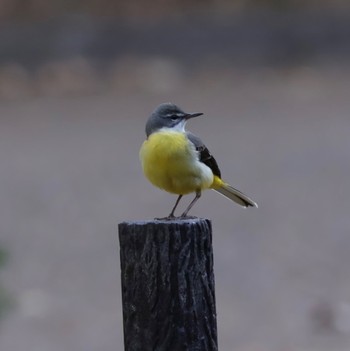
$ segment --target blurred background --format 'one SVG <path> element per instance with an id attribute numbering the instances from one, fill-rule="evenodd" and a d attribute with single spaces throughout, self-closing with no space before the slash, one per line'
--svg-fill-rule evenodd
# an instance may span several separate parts
<path id="1" fill-rule="evenodd" d="M 176 198 L 151 186 L 142 175 L 138 159 L 138 150 L 145 137 L 144 124 L 151 111 L 161 102 L 172 101 L 188 111 L 205 112 L 204 117 L 189 123 L 188 128 L 201 136 L 217 159 L 225 179 L 258 202 L 259 209 L 243 210 L 213 192 L 207 191 L 191 214 L 213 220 L 218 329 L 220 350 L 256 351 L 350 351 L 350 219 L 349 212 L 350 184 L 350 64 L 350 3 L 346 0 L 268 0 L 164 1 L 52 0 L 1 0 L 0 7 L 0 346 L 1 351 L 123 350 L 119 255 L 117 224 L 122 221 L 147 219 L 168 214 Z"/>

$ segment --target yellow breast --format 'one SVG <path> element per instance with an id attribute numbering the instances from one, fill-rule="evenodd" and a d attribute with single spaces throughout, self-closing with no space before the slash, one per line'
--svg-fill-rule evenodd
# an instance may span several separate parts
<path id="1" fill-rule="evenodd" d="M 151 134 L 143 144 L 140 151 L 140 158 L 145 176 L 147 177 L 152 184 L 171 193 L 180 194 L 187 194 L 202 189 L 209 188 L 213 182 L 213 174 L 209 167 L 198 161 L 198 155 L 193 144 L 189 142 L 185 134 L 180 132 L 174 131 L 161 130 L 161 131 Z"/>

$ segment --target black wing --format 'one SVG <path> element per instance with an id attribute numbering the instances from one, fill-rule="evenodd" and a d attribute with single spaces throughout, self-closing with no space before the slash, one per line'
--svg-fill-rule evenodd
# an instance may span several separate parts
<path id="1" fill-rule="evenodd" d="M 213 174 L 221 178 L 221 172 L 215 159 L 210 153 L 208 149 L 201 140 L 201 139 L 194 135 L 194 134 L 187 132 L 186 134 L 188 138 L 195 146 L 199 154 L 199 160 L 205 164 L 212 170 Z"/>

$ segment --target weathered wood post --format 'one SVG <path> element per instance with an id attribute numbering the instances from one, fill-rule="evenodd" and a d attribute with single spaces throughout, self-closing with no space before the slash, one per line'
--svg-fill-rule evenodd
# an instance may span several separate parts
<path id="1" fill-rule="evenodd" d="M 215 300 L 211 222 L 206 219 L 187 219 L 185 220 L 162 221 L 124 222 L 119 224 L 121 271 L 125 351 L 217 351 L 217 333 Z"/>

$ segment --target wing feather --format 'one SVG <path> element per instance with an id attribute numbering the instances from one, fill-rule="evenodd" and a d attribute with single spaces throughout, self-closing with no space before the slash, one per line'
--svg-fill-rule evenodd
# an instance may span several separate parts
<path id="1" fill-rule="evenodd" d="M 211 154 L 208 149 L 205 145 L 201 140 L 200 138 L 189 132 L 186 133 L 186 134 L 188 138 L 195 146 L 195 147 L 199 154 L 199 160 L 209 167 L 212 170 L 213 174 L 221 178 L 221 172 L 215 159 Z"/>

